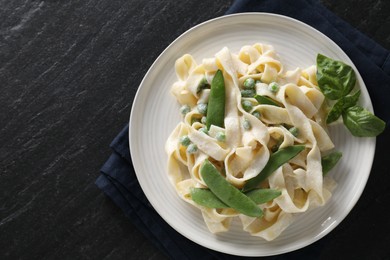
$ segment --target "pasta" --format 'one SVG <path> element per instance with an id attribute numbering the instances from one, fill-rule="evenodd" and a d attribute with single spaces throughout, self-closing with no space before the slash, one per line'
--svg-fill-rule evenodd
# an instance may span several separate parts
<path id="1" fill-rule="evenodd" d="M 171 91 L 179 103 L 186 108 L 183 112 L 183 119 L 175 128 L 166 142 L 166 151 L 168 155 L 168 175 L 181 199 L 200 209 L 208 229 L 213 233 L 227 231 L 233 218 L 237 217 L 241 220 L 243 229 L 253 235 L 271 241 L 280 235 L 292 222 L 295 215 L 325 204 L 329 199 L 336 184 L 329 176 L 323 177 L 321 156 L 335 147 L 327 133 L 324 117 L 325 113 L 323 108 L 324 96 L 317 86 L 315 66 L 287 71 L 283 67 L 271 45 L 257 43 L 251 46 L 243 46 L 238 53 L 233 53 L 226 47 L 222 49 L 212 58 L 204 59 L 201 64 L 197 64 L 194 58 L 187 53 L 176 61 L 175 66 L 178 81 L 173 84 Z M 275 150 L 291 146 L 297 144 L 304 145 L 305 149 L 288 162 L 281 166 L 258 187 L 279 190 L 282 195 L 258 206 L 265 212 L 263 217 L 249 217 L 231 208 L 209 208 L 195 203 L 191 197 L 191 188 L 207 188 L 200 172 L 201 164 L 208 159 L 223 175 L 229 183 L 239 189 L 243 188 L 247 181 L 257 176 L 264 168 Z M 210 96 L 210 85 L 217 69 L 223 72 L 226 93 L 225 104 L 224 127 L 211 125 L 209 129 L 205 128 L 205 121 L 207 114 L 204 110 Z M 270 100 L 271 104 L 261 103 L 252 95 L 245 94 L 250 92 Z M 245 85 L 252 83 L 253 90 L 245 89 Z"/>

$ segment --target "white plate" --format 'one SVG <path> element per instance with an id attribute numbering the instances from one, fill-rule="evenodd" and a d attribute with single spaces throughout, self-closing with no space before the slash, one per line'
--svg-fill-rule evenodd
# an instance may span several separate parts
<path id="1" fill-rule="evenodd" d="M 343 152 L 343 158 L 331 173 L 338 184 L 331 200 L 325 206 L 297 216 L 295 221 L 274 241 L 268 242 L 260 238 L 251 236 L 242 230 L 240 222 L 235 220 L 230 231 L 216 235 L 209 232 L 199 210 L 181 200 L 167 177 L 167 157 L 164 146 L 168 136 L 181 119 L 178 109 L 179 105 L 170 93 L 171 85 L 177 80 L 174 68 L 175 60 L 184 54 L 189 53 L 200 63 L 203 58 L 214 56 L 222 47 L 226 46 L 235 53 L 244 45 L 249 45 L 259 42 L 273 45 L 280 57 L 283 64 L 288 68 L 305 67 L 314 64 L 317 52 L 352 65 L 357 73 L 357 80 L 361 90 L 360 104 L 372 111 L 370 98 L 361 77 L 347 55 L 332 41 L 320 32 L 301 22 L 285 16 L 263 13 L 245 13 L 226 16 L 207 21 L 189 30 L 176 39 L 154 62 L 141 83 L 135 98 L 131 112 L 129 137 L 132 160 L 139 182 L 146 196 L 155 209 L 166 222 L 185 237 L 205 247 L 226 253 L 244 256 L 262 256 L 280 254 L 304 247 L 316 241 L 330 232 L 345 218 L 360 197 L 368 178 L 372 164 L 375 148 L 375 138 L 355 138 L 341 125 L 331 129 L 331 137 L 335 144 L 336 149 Z"/>

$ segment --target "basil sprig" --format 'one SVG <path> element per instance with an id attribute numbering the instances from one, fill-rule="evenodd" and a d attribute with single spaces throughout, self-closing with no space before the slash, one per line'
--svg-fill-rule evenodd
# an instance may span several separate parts
<path id="1" fill-rule="evenodd" d="M 375 116 L 367 110 L 361 107 L 357 106 L 353 106 L 345 110 L 342 115 L 343 117 L 343 121 L 345 125 L 350 131 L 354 135 L 360 137 L 374 137 L 380 134 L 385 129 L 385 124 L 382 120 Z"/>
<path id="2" fill-rule="evenodd" d="M 317 79 L 319 87 L 327 99 L 336 100 L 336 102 L 328 114 L 326 121 L 328 124 L 334 122 L 341 116 L 342 116 L 344 124 L 347 128 L 354 136 L 363 137 L 373 137 L 378 135 L 384 131 L 386 125 L 384 121 L 377 117 L 367 110 L 357 105 L 358 100 L 360 95 L 360 91 L 350 94 L 356 83 L 356 76 L 353 68 L 343 62 L 334 60 L 321 54 L 317 54 Z"/>

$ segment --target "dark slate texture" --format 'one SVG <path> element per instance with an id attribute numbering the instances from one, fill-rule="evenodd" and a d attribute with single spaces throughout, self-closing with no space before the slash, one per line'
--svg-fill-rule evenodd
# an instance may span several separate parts
<path id="1" fill-rule="evenodd" d="M 108 145 L 128 120 L 133 97 L 144 74 L 161 51 L 180 34 L 198 23 L 224 14 L 232 2 L 220 0 L 208 1 L 162 1 L 122 0 L 66 1 L 0 0 L 0 259 L 165 259 L 164 255 L 155 248 L 94 184 L 100 168 L 111 152 Z M 390 257 L 389 215 L 387 207 L 390 201 L 390 194 L 385 182 L 381 184 L 379 179 L 370 180 L 362 198 L 344 222 L 326 237 L 328 252 L 323 259 L 361 256 L 366 259 L 384 259 Z M 354 1 L 323 0 L 327 7 L 384 46 L 390 49 L 390 2 L 377 0 Z M 370 203 L 377 203 L 377 212 L 367 213 L 366 208 L 374 210 Z"/>

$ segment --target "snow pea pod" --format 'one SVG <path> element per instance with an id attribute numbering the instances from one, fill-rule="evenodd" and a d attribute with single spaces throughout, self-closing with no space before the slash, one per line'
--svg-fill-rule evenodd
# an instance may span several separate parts
<path id="1" fill-rule="evenodd" d="M 201 205 L 210 208 L 228 208 L 230 207 L 223 202 L 213 193 L 209 189 L 205 188 L 191 188 L 190 192 L 192 200 L 199 205 Z M 244 194 L 247 196 L 257 204 L 262 204 L 267 202 L 281 195 L 281 191 L 276 190 L 272 189 L 255 189 Z"/>
<path id="2" fill-rule="evenodd" d="M 247 181 L 243 188 L 244 193 L 245 192 L 251 190 L 255 188 L 263 181 L 267 178 L 282 165 L 290 160 L 298 154 L 303 150 L 304 150 L 305 146 L 301 145 L 294 145 L 296 146 L 291 146 L 280 149 L 276 152 L 271 155 L 266 165 L 263 169 L 258 175 L 251 179 Z"/>
<path id="3" fill-rule="evenodd" d="M 259 95 L 255 95 L 254 97 L 260 104 L 271 105 L 280 107 L 280 106 L 277 102 L 270 98 L 266 96 Z"/>
<path id="4" fill-rule="evenodd" d="M 333 152 L 321 158 L 322 168 L 324 177 L 334 166 L 335 166 L 342 156 L 342 153 L 340 152 Z"/>
<path id="5" fill-rule="evenodd" d="M 208 104 L 206 123 L 207 129 L 210 129 L 210 126 L 213 125 L 221 127 L 224 127 L 225 107 L 225 89 L 224 78 L 221 70 L 218 70 L 215 75 L 211 83 L 211 87 L 210 92 Z"/>
<path id="6" fill-rule="evenodd" d="M 210 208 L 229 208 L 229 206 L 227 205 L 219 199 L 216 195 L 212 193 L 210 189 L 204 188 L 191 188 L 190 192 L 192 200 L 196 203 L 203 206 Z"/>
<path id="7" fill-rule="evenodd" d="M 257 204 L 262 204 L 272 200 L 280 196 L 281 195 L 281 191 L 272 189 L 255 189 L 245 193 L 245 195 L 249 197 L 251 199 Z"/>
<path id="8" fill-rule="evenodd" d="M 261 208 L 256 205 L 256 203 L 227 181 L 218 171 L 213 164 L 206 160 L 205 160 L 200 169 L 201 176 L 208 187 L 220 200 L 231 208 L 235 209 L 241 213 L 248 216 L 255 217 L 261 217 L 263 214 Z"/>

